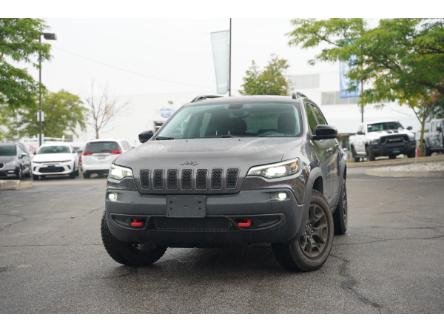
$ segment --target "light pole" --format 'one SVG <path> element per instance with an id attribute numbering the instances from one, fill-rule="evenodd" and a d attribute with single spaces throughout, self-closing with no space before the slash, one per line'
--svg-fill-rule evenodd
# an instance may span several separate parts
<path id="1" fill-rule="evenodd" d="M 43 138 L 43 120 L 42 99 L 42 60 L 41 51 L 39 54 L 39 110 L 38 114 L 39 128 L 39 146 L 43 145 L 42 144 Z M 39 35 L 39 43 L 42 44 L 42 37 L 46 40 L 56 40 L 56 34 L 54 33 L 43 33 Z"/>

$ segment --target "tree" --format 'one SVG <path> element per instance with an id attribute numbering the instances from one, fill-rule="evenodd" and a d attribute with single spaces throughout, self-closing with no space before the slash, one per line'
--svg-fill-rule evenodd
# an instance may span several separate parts
<path id="1" fill-rule="evenodd" d="M 63 90 L 52 93 L 44 93 L 42 100 L 42 109 L 45 115 L 43 131 L 45 136 L 54 137 L 61 137 L 72 134 L 77 134 L 76 128 L 85 129 L 85 114 L 86 110 L 79 96 L 75 95 Z M 36 136 L 39 132 L 39 123 L 36 121 L 37 117 L 38 108 L 34 105 L 33 107 L 14 110 L 10 111 L 7 116 L 6 126 L 8 129 L 8 133 L 7 137 L 11 138 L 23 136 Z"/>
<path id="2" fill-rule="evenodd" d="M 247 70 L 243 80 L 244 80 L 240 93 L 246 95 L 289 95 L 289 85 L 284 73 L 289 67 L 287 60 L 280 58 L 275 55 L 273 55 L 266 67 L 261 71 L 257 68 L 256 63 L 252 60 L 252 65 Z"/>
<path id="3" fill-rule="evenodd" d="M 126 108 L 128 104 L 127 102 L 122 103 L 115 97 L 110 96 L 106 88 L 101 91 L 99 95 L 95 95 L 95 90 L 94 81 L 91 84 L 91 92 L 90 97 L 88 97 L 86 101 L 88 106 L 88 114 L 89 122 L 92 126 L 94 130 L 96 139 L 100 138 L 100 133 L 107 125 L 110 121 L 112 119 Z"/>
<path id="4" fill-rule="evenodd" d="M 43 59 L 49 59 L 50 55 L 50 45 L 47 43 L 39 43 L 39 38 L 46 26 L 43 20 L 39 19 L 26 19 L 2 18 L 0 21 L 0 105 L 12 108 L 25 107 L 32 106 L 35 102 L 35 96 L 38 91 L 39 85 L 29 74 L 27 70 L 18 66 L 17 63 L 23 63 L 38 67 L 38 59 L 39 55 Z M 1 110 L 6 111 L 3 106 Z"/>
<path id="5" fill-rule="evenodd" d="M 376 27 L 369 28 L 364 20 L 356 19 L 303 20 L 292 20 L 294 29 L 288 34 L 290 38 L 290 45 L 298 45 L 304 48 L 323 46 L 322 51 L 310 62 L 323 61 L 348 61 L 351 68 L 348 75 L 352 82 L 366 81 L 370 85 L 363 93 L 360 103 L 364 104 L 385 101 L 396 101 L 411 107 L 421 124 L 421 135 L 420 142 L 423 142 L 424 126 L 427 119 L 433 114 L 434 106 L 441 103 L 444 97 L 444 19 L 381 19 Z M 352 85 L 350 89 L 357 88 Z"/>

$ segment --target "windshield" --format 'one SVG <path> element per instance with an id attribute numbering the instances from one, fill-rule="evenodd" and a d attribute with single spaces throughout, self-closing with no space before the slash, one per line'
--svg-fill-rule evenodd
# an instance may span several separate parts
<path id="1" fill-rule="evenodd" d="M 367 124 L 367 131 L 369 132 L 373 132 L 390 130 L 394 130 L 403 129 L 403 126 L 398 122 L 385 122 L 381 123 Z"/>
<path id="2" fill-rule="evenodd" d="M 120 150 L 120 148 L 117 142 L 111 141 L 102 141 L 100 142 L 93 142 L 87 143 L 86 147 L 85 148 L 85 152 L 90 153 L 112 153 L 113 151 Z"/>
<path id="3" fill-rule="evenodd" d="M 17 150 L 15 145 L 0 145 L 0 156 L 14 156 L 17 154 Z"/>
<path id="4" fill-rule="evenodd" d="M 166 139 L 187 139 L 204 138 L 227 137 L 267 137 L 271 136 L 278 137 L 300 136 L 301 132 L 301 120 L 300 113 L 294 104 L 290 103 L 262 102 L 255 103 L 225 103 L 205 105 L 191 105 L 185 107 L 175 114 L 171 120 L 161 130 L 156 138 L 157 140 Z"/>
<path id="5" fill-rule="evenodd" d="M 40 148 L 37 154 L 49 154 L 66 153 L 70 153 L 70 150 L 68 146 L 45 146 Z"/>

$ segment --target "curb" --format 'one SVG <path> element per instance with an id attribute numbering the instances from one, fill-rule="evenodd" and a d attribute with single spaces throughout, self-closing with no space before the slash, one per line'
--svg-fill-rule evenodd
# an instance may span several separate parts
<path id="1" fill-rule="evenodd" d="M 32 181 L 9 180 L 0 180 L 0 190 L 18 190 L 22 189 L 31 188 L 32 186 Z"/>
<path id="2" fill-rule="evenodd" d="M 431 177 L 444 177 L 444 171 L 394 171 L 382 170 L 370 169 L 372 170 L 367 170 L 366 169 L 365 174 L 370 176 L 385 177 L 403 178 L 408 177 L 422 178 Z"/>

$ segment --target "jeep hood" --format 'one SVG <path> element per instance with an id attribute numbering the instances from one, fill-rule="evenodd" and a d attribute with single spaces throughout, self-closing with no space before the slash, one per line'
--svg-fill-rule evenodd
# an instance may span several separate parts
<path id="1" fill-rule="evenodd" d="M 206 168 L 226 168 L 235 167 L 245 171 L 252 166 L 276 162 L 296 157 L 303 141 L 302 138 L 288 137 L 252 137 L 250 138 L 219 138 L 168 140 L 157 140 L 149 141 L 130 151 L 121 155 L 115 162 L 116 164 L 130 167 L 135 171 L 146 168 L 151 169 L 157 168 L 161 169 Z"/>

